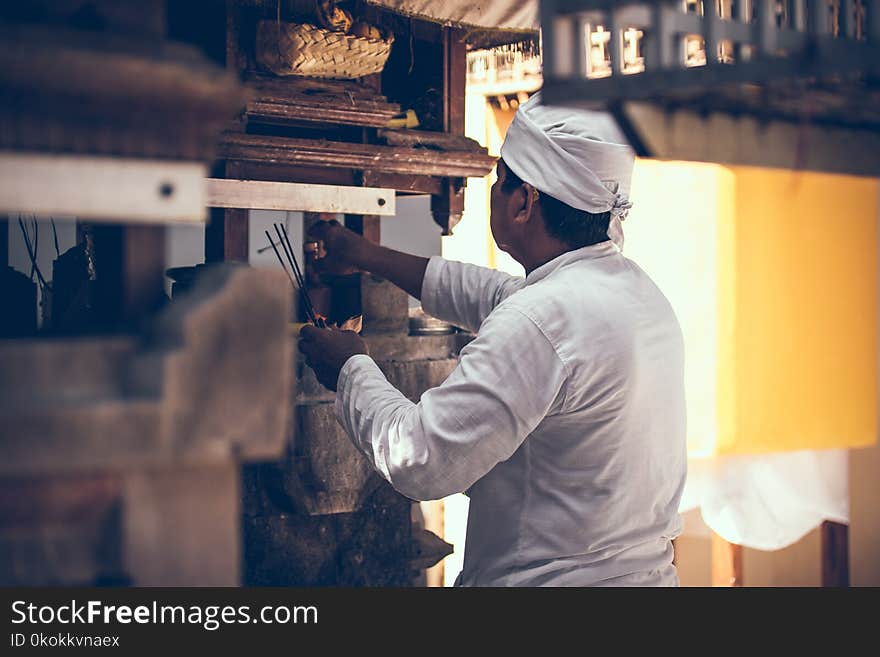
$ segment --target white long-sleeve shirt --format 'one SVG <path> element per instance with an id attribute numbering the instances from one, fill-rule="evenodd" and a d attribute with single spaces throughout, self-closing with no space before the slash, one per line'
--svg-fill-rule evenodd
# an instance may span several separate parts
<path id="1" fill-rule="evenodd" d="M 409 401 L 389 383 L 371 358 L 362 355 L 349 358 L 339 374 L 336 414 L 356 445 L 398 491 L 415 500 L 433 499 L 468 490 L 470 505 L 464 563 L 459 585 L 675 585 L 678 581 L 672 561 L 671 541 L 680 531 L 678 507 L 686 472 L 683 346 L 680 328 L 669 303 L 647 275 L 609 241 L 563 254 L 521 279 L 484 268 L 431 258 L 421 291 L 424 311 L 479 333 L 461 352 L 459 365 L 443 384 L 424 393 L 418 405 Z"/>

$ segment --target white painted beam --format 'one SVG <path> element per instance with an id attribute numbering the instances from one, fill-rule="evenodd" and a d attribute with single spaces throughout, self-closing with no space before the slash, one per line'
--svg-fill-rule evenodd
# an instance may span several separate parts
<path id="1" fill-rule="evenodd" d="M 112 221 L 118 223 L 204 223 L 207 217 L 204 180 L 207 172 L 204 164 L 197 162 L 178 162 L 109 157 L 53 155 L 4 151 L 0 153 L 0 213 L 23 213 L 41 216 L 70 217 L 92 221 Z"/>
<path id="2" fill-rule="evenodd" d="M 211 207 L 338 213 L 393 216 L 395 212 L 395 191 L 391 189 L 345 186 L 208 178 L 206 182 L 207 205 Z"/>

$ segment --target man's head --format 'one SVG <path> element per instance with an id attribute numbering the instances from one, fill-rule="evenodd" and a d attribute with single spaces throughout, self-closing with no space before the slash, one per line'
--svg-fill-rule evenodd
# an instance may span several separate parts
<path id="1" fill-rule="evenodd" d="M 535 251 L 572 250 L 611 239 L 622 248 L 621 220 L 630 206 L 628 198 L 634 155 L 612 117 L 606 113 L 541 105 L 539 92 L 520 107 L 507 133 L 498 167 L 498 182 L 492 190 L 492 232 L 498 244 L 529 269 L 529 263 L 536 260 Z"/>
<path id="2" fill-rule="evenodd" d="M 537 189 L 519 178 L 501 158 L 497 168 L 498 179 L 492 189 L 491 204 L 491 227 L 493 236 L 498 246 L 524 265 L 531 259 L 527 252 L 538 245 L 555 242 L 555 247 L 566 251 L 578 249 L 608 240 L 610 212 L 592 213 L 574 208 Z"/>

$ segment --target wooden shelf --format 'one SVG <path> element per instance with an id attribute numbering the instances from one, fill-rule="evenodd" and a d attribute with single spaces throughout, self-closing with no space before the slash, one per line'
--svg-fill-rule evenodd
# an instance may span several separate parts
<path id="1" fill-rule="evenodd" d="M 231 133 L 226 133 L 223 137 L 219 148 L 221 157 L 234 161 L 247 161 L 281 165 L 347 169 L 395 174 L 452 177 L 483 177 L 490 172 L 496 160 L 484 151 L 443 151 L 434 149 L 376 145 Z"/>
<path id="2" fill-rule="evenodd" d="M 272 123 L 294 123 L 303 122 L 384 128 L 401 109 L 398 104 L 388 102 L 385 97 L 364 86 L 338 81 L 319 81 L 293 77 L 283 78 L 251 74 L 245 83 L 253 95 L 247 105 L 246 114 L 249 122 Z"/>

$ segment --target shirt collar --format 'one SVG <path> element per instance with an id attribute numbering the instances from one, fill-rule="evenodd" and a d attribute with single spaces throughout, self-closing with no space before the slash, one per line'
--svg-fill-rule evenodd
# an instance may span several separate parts
<path id="1" fill-rule="evenodd" d="M 555 258 L 532 271 L 526 277 L 526 286 L 535 283 L 545 278 L 566 265 L 580 261 L 600 258 L 621 253 L 620 249 L 610 240 L 563 253 Z"/>

